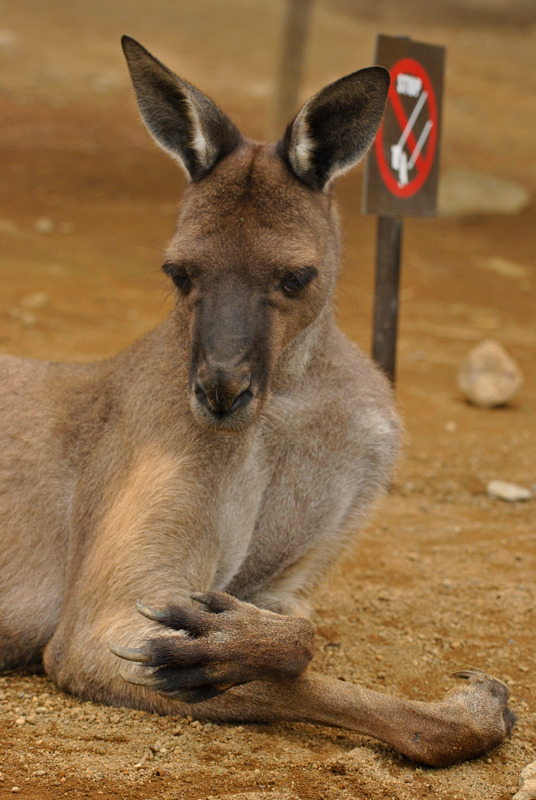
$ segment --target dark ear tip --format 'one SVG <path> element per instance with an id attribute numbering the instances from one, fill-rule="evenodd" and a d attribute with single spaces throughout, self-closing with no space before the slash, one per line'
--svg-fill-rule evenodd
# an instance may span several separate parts
<path id="1" fill-rule="evenodd" d="M 142 48 L 142 46 L 137 40 L 132 37 L 128 35 L 122 35 L 121 40 L 121 44 L 123 51 L 126 55 L 129 51 L 138 50 Z"/>
<path id="2" fill-rule="evenodd" d="M 362 71 L 367 72 L 370 78 L 377 84 L 383 84 L 386 91 L 388 91 L 391 81 L 389 70 L 384 67 L 380 66 L 374 66 Z"/>
<path id="3" fill-rule="evenodd" d="M 389 70 L 384 67 L 380 66 L 376 66 L 371 69 L 377 70 L 378 78 L 383 80 L 386 84 L 389 88 L 391 80 Z"/>

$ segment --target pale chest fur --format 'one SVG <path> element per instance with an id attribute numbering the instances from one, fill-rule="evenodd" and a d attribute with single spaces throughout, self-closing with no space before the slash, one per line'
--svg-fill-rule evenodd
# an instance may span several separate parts
<path id="1" fill-rule="evenodd" d="M 334 416 L 325 414 L 324 403 L 309 395 L 304 398 L 285 397 L 277 399 L 262 424 L 248 438 L 247 447 L 240 448 L 220 471 L 217 489 L 211 498 L 210 522 L 221 545 L 215 586 L 218 590 L 229 589 L 243 597 L 257 592 L 286 570 L 301 561 L 323 539 L 335 541 L 355 503 L 359 490 L 361 463 L 353 448 L 354 420 L 341 408 L 341 416 L 346 416 L 346 430 L 339 423 L 337 440 L 332 442 L 328 432 Z"/>

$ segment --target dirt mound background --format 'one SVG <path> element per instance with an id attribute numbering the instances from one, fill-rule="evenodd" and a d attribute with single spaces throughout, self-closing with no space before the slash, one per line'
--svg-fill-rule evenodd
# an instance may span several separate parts
<path id="1" fill-rule="evenodd" d="M 497 477 L 529 486 L 536 484 L 536 236 L 535 204 L 517 214 L 405 221 L 398 393 L 407 428 L 405 453 L 391 491 L 350 557 L 338 567 L 316 602 L 319 670 L 379 689 L 423 699 L 438 697 L 454 683 L 448 674 L 472 664 L 508 680 L 518 723 L 510 740 L 487 757 L 446 770 L 419 769 L 384 746 L 347 732 L 305 725 L 217 726 L 92 705 L 62 694 L 43 676 L 11 674 L 0 677 L 0 799 L 18 794 L 38 800 L 61 797 L 209 800 L 381 798 L 503 800 L 514 793 L 521 768 L 535 759 L 536 501 L 509 504 L 486 497 L 485 483 Z M 284 6 L 255 0 L 72 1 L 0 1 L 0 351 L 34 357 L 90 360 L 114 353 L 160 321 L 170 307 L 170 288 L 159 271 L 164 243 L 171 233 L 183 180 L 177 169 L 155 148 L 139 122 L 119 44 L 122 32 L 137 37 L 175 70 L 214 97 L 248 135 L 263 138 L 270 128 Z M 535 22 L 532 2 L 440 2 L 384 0 L 373 5 L 363 0 L 317 0 L 305 66 L 303 99 L 328 81 L 371 63 L 376 32 L 406 35 L 448 47 L 442 152 L 444 168 L 476 169 L 536 192 L 534 74 Z M 368 351 L 370 342 L 375 220 L 359 217 L 361 173 L 356 170 L 338 182 L 346 248 L 338 298 L 340 325 Z M 467 405 L 454 388 L 456 372 L 469 347 L 489 335 L 501 341 L 526 375 L 524 387 L 511 407 L 487 412 Z"/>

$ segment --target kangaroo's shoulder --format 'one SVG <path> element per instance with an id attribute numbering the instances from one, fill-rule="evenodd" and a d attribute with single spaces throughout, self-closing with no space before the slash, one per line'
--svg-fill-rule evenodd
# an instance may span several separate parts
<path id="1" fill-rule="evenodd" d="M 312 390 L 316 392 L 321 404 L 340 409 L 351 416 L 360 415 L 368 408 L 374 408 L 390 416 L 396 416 L 395 398 L 391 384 L 385 375 L 369 356 L 355 343 L 348 338 L 340 329 L 333 327 L 325 344 L 311 365 L 309 381 Z"/>
<path id="2" fill-rule="evenodd" d="M 337 329 L 332 329 L 326 338 L 321 352 L 316 354 L 302 378 L 286 391 L 275 394 L 265 412 L 265 419 L 276 438 L 299 439 L 315 449 L 319 447 L 350 452 L 378 447 L 388 450 L 394 459 L 399 445 L 401 425 L 390 383 L 381 371 L 362 350 Z"/>
<path id="3" fill-rule="evenodd" d="M 350 445 L 362 452 L 369 449 L 384 451 L 387 458 L 394 460 L 398 452 L 402 427 L 396 404 L 392 385 L 378 366 L 353 342 L 340 331 L 336 329 L 330 365 L 324 378 L 324 386 L 326 380 L 331 381 L 330 397 L 332 419 Z"/>

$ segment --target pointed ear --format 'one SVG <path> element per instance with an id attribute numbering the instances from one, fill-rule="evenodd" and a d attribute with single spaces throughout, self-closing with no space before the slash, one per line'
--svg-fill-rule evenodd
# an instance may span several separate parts
<path id="1" fill-rule="evenodd" d="M 308 101 L 288 127 L 284 136 L 278 144 L 278 152 L 285 159 L 296 176 L 311 188 L 322 190 L 335 177 L 351 168 L 362 158 L 373 141 L 380 126 L 390 83 L 389 71 L 381 67 L 372 67 L 357 71 L 325 87 Z"/>
<path id="2" fill-rule="evenodd" d="M 143 120 L 156 142 L 182 165 L 191 181 L 199 181 L 213 168 L 217 161 L 234 150 L 242 139 L 241 134 L 224 113 L 206 96 L 190 84 L 174 74 L 135 40 L 124 35 L 121 40 Z"/>

